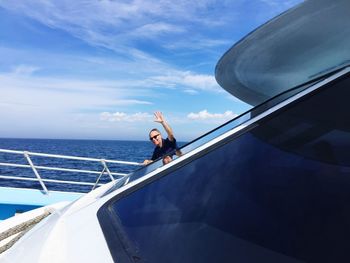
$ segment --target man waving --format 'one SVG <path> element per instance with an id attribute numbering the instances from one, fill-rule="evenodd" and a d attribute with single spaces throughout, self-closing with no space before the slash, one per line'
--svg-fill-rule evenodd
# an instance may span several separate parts
<path id="1" fill-rule="evenodd" d="M 168 163 L 172 160 L 172 156 L 174 155 L 177 148 L 176 140 L 173 134 L 173 132 L 171 128 L 164 118 L 162 113 L 158 111 L 154 113 L 155 117 L 155 122 L 161 123 L 166 132 L 168 136 L 166 139 L 163 139 L 160 131 L 156 128 L 152 129 L 149 133 L 149 138 L 150 140 L 155 146 L 153 153 L 153 154 L 150 160 L 146 160 L 142 163 L 145 165 L 148 164 L 161 157 L 163 158 L 163 162 L 164 164 Z"/>

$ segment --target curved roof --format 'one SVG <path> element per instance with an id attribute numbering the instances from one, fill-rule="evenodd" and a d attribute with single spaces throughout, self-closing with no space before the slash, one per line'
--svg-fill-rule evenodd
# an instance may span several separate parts
<path id="1" fill-rule="evenodd" d="M 238 98 L 252 105 L 256 105 L 286 90 L 304 83 L 350 63 L 350 0 L 309 0 L 287 11 L 263 25 L 248 35 L 228 50 L 219 61 L 215 70 L 216 80 L 223 88 Z"/>

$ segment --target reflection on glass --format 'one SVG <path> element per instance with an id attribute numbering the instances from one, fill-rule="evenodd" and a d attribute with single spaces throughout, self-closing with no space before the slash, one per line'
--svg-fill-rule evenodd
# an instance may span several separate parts
<path id="1" fill-rule="evenodd" d="M 228 122 L 220 126 L 198 138 L 187 144 L 181 147 L 178 151 L 180 151 L 182 156 L 186 154 L 223 134 L 246 122 L 252 118 L 258 115 L 264 111 L 291 97 L 296 94 L 302 91 L 319 81 L 320 80 L 316 80 L 306 84 L 289 90 L 265 102 L 249 111 L 248 111 Z M 129 179 L 129 182 L 141 177 L 146 174 L 155 170 L 163 165 L 162 160 L 158 160 L 145 167 L 143 167 L 136 171 L 132 173 Z M 181 155 L 175 154 L 179 157 Z"/>
<path id="2" fill-rule="evenodd" d="M 350 239 L 350 194 L 350 158 L 348 154 L 350 147 L 350 112 L 348 100 L 350 96 L 350 80 L 349 76 L 300 99 L 297 103 L 293 103 L 263 119 L 251 130 L 232 140 L 228 139 L 226 143 L 198 157 L 193 161 L 161 177 L 155 178 L 124 196 L 113 200 L 100 210 L 99 215 L 104 230 L 107 225 L 112 231 L 104 232 L 112 254 L 116 259 L 122 255 L 145 262 L 324 262 L 350 262 L 350 253 L 348 246 Z M 120 238 L 120 245 L 113 241 L 116 237 Z"/>

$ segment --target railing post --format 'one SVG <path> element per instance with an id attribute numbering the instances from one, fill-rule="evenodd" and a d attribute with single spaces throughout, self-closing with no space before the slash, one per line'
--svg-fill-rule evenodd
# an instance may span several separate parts
<path id="1" fill-rule="evenodd" d="M 96 181 L 91 190 L 94 190 L 98 184 L 100 180 L 101 177 L 105 171 L 105 166 L 99 175 Z"/>
<path id="2" fill-rule="evenodd" d="M 45 194 L 48 194 L 48 190 L 45 185 L 40 176 L 32 161 L 29 156 L 28 152 L 24 151 L 24 155 L 26 158 L 33 171 L 37 178 L 43 189 Z"/>
<path id="3" fill-rule="evenodd" d="M 105 160 L 103 159 L 101 159 L 101 162 L 104 167 L 104 168 L 107 172 L 110 177 L 111 180 L 114 181 L 115 181 L 115 180 L 110 171 L 108 168 L 108 167 Z"/>

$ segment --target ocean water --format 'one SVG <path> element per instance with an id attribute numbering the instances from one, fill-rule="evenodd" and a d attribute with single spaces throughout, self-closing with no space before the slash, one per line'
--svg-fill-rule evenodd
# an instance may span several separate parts
<path id="1" fill-rule="evenodd" d="M 153 149 L 153 145 L 148 141 L 125 141 L 103 140 L 67 140 L 45 139 L 0 139 L 0 148 L 3 149 L 25 151 L 74 156 L 137 162 L 141 163 L 144 159 L 148 159 L 152 155 Z M 54 167 L 58 167 L 87 170 L 102 171 L 103 165 L 97 162 L 90 162 L 52 158 L 34 157 L 34 155 L 31 159 L 35 165 Z M 95 182 L 99 174 L 71 173 L 72 172 L 49 171 L 40 169 L 38 171 L 41 177 L 47 179 L 58 179 L 63 180 Z M 21 176 L 35 178 L 34 172 L 29 168 L 5 167 L 0 165 L 0 175 L 13 176 Z M 72 185 L 52 183 L 45 183 L 49 190 L 57 190 L 87 192 L 91 190 L 91 186 Z M 0 186 L 5 186 L 42 189 L 38 182 L 23 181 L 19 181 L 7 179 L 0 179 Z M 0 163 L 6 163 L 29 164 L 23 155 L 3 153 L 0 152 Z M 135 166 L 115 164 L 107 164 L 111 172 L 129 173 L 141 167 Z M 110 181 L 108 175 L 103 175 L 100 182 L 104 183 Z"/>

